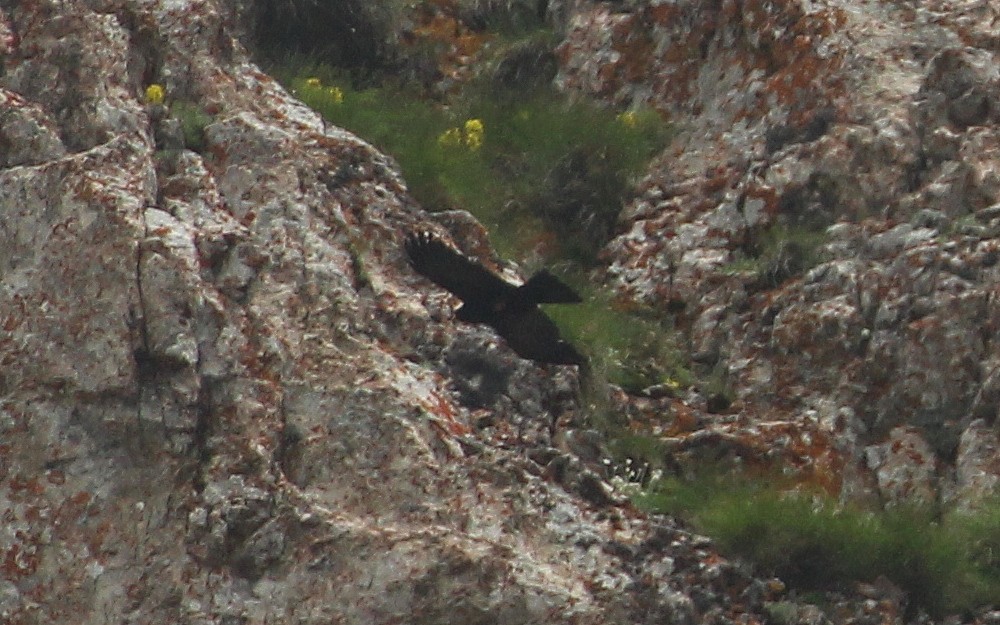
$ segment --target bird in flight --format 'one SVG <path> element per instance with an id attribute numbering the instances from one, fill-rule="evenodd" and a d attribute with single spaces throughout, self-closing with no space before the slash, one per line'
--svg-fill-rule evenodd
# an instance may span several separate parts
<path id="1" fill-rule="evenodd" d="M 541 270 L 522 285 L 512 284 L 479 263 L 465 256 L 429 232 L 417 232 L 406 237 L 405 248 L 411 265 L 419 273 L 458 297 L 463 302 L 455 316 L 462 322 L 487 324 L 495 330 L 517 354 L 523 358 L 545 363 L 587 366 L 587 359 L 571 344 L 562 338 L 556 325 L 537 305 L 544 303 L 578 303 L 583 301 L 574 290 L 546 270 Z"/>

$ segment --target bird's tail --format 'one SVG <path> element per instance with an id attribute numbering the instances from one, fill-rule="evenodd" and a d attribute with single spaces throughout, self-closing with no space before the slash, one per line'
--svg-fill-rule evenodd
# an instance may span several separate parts
<path id="1" fill-rule="evenodd" d="M 546 303 L 578 303 L 583 300 L 574 290 L 548 271 L 544 269 L 535 274 L 526 282 L 518 288 L 518 295 L 522 300 L 533 304 Z"/>

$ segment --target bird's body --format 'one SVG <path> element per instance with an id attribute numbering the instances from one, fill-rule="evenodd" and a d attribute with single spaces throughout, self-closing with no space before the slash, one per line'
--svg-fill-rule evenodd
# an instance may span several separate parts
<path id="1" fill-rule="evenodd" d="M 464 303 L 456 312 L 456 317 L 462 322 L 487 324 L 497 332 L 517 354 L 524 358 L 547 363 L 586 366 L 586 358 L 561 337 L 557 327 L 538 305 L 544 303 L 578 303 L 582 299 L 571 288 L 546 270 L 538 272 L 522 285 L 511 284 L 479 263 L 468 258 L 430 233 L 422 232 L 408 236 L 405 246 L 411 264 L 417 272 L 457 296 Z"/>

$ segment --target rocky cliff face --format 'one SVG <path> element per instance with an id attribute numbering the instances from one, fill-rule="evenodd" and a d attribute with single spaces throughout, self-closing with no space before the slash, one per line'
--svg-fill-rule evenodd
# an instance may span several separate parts
<path id="1" fill-rule="evenodd" d="M 705 416 L 704 427 L 735 438 L 745 454 L 771 458 L 846 498 L 874 498 L 886 502 L 944 498 L 969 505 L 995 491 L 1000 475 L 997 453 L 997 373 L 1000 174 L 1000 78 L 997 61 L 1000 21 L 995 6 L 979 2 L 791 2 L 648 2 L 582 7 L 568 21 L 559 79 L 567 89 L 590 92 L 624 105 L 645 101 L 663 111 L 677 124 L 678 136 L 623 217 L 619 236 L 607 247 L 608 277 L 628 297 L 666 309 L 686 305 L 677 320 L 689 338 L 693 359 L 722 373 L 736 399 L 726 415 Z"/>
<path id="2" fill-rule="evenodd" d="M 446 298 L 409 270 L 400 252 L 402 236 L 415 228 L 441 228 L 412 203 L 392 162 L 360 139 L 324 124 L 251 63 L 230 29 L 230 8 L 205 0 L 5 2 L 0 17 L 0 424 L 0 619 L 5 623 L 490 623 L 723 622 L 758 610 L 766 588 L 718 557 L 708 543 L 667 522 L 653 523 L 616 502 L 580 459 L 549 446 L 550 423 L 573 409 L 574 374 L 521 362 L 486 330 L 459 328 L 443 314 Z M 468 242 L 482 234 L 469 218 L 456 213 L 440 218 Z M 472 372 L 490 370 L 511 383 L 503 393 L 474 383 Z M 167 101 L 146 89 L 161 84 Z"/>
<path id="3" fill-rule="evenodd" d="M 0 3 L 0 574 L 0 621 L 12 623 L 644 623 L 763 622 L 762 605 L 780 586 L 753 579 L 675 523 L 649 520 L 614 498 L 594 472 L 584 435 L 552 437 L 553 421 L 573 422 L 575 373 L 521 362 L 487 330 L 455 326 L 444 295 L 410 272 L 401 254 L 401 238 L 414 228 L 434 228 L 487 255 L 480 226 L 461 212 L 429 218 L 410 199 L 392 161 L 355 136 L 327 126 L 252 64 L 238 40 L 240 5 L 194 0 L 41 0 Z M 560 82 L 618 102 L 649 101 L 676 119 L 680 134 L 623 218 L 622 231 L 608 248 L 608 278 L 635 300 L 676 308 L 697 360 L 724 372 L 737 400 L 722 414 L 708 412 L 705 397 L 633 401 L 633 409 L 653 413 L 681 454 L 704 441 L 721 440 L 741 454 L 784 463 L 834 492 L 892 500 L 948 495 L 970 503 L 994 489 L 998 478 L 996 416 L 1000 385 L 994 355 L 998 242 L 996 15 L 987 3 L 658 2 L 550 3 L 550 15 L 564 27 Z M 775 227 L 823 233 L 822 244 L 767 250 L 762 242 Z M 166 103 L 148 101 L 151 84 L 164 85 Z"/>

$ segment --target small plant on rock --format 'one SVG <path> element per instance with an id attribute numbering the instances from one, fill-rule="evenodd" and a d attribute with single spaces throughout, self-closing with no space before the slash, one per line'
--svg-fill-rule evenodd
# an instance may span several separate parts
<path id="1" fill-rule="evenodd" d="M 203 153 L 207 146 L 206 142 L 205 129 L 212 121 L 212 117 L 208 114 L 197 104 L 185 101 L 176 101 L 170 104 L 170 114 L 179 121 L 185 148 L 196 152 Z"/>
<path id="2" fill-rule="evenodd" d="M 825 230 L 817 230 L 803 226 L 789 227 L 782 225 L 774 225 L 752 239 L 744 251 L 743 257 L 730 264 L 726 269 L 730 273 L 736 274 L 745 273 L 751 274 L 751 286 L 756 290 L 765 290 L 778 287 L 785 281 L 802 275 L 821 261 L 820 247 L 828 240 Z"/>

